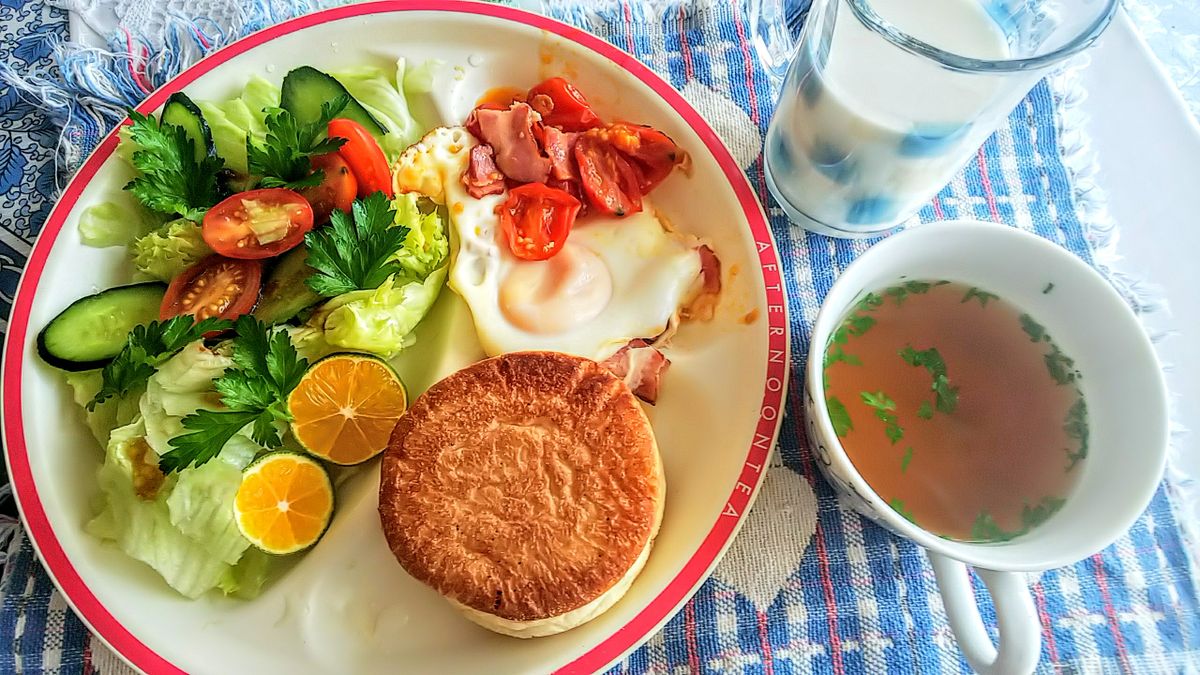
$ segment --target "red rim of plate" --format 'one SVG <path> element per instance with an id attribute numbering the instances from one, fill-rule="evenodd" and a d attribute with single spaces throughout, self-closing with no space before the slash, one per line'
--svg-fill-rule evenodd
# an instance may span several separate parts
<path id="1" fill-rule="evenodd" d="M 544 16 L 502 6 L 458 0 L 385 0 L 335 8 L 292 19 L 248 36 L 209 55 L 151 94 L 137 109 L 145 114 L 158 108 L 172 94 L 223 63 L 273 39 L 309 27 L 341 19 L 401 11 L 436 11 L 485 15 L 535 27 L 584 46 L 620 66 L 656 92 L 688 123 L 717 161 L 738 198 L 755 241 L 767 295 L 768 365 L 758 423 L 737 482 L 720 517 L 679 573 L 636 617 L 559 670 L 564 673 L 597 672 L 641 644 L 675 613 L 707 577 L 744 519 L 765 473 L 768 457 L 777 437 L 788 376 L 788 318 L 777 252 L 767 221 L 744 174 L 719 137 L 683 96 L 636 58 L 592 34 Z M 45 265 L 62 226 L 84 189 L 118 145 L 114 130 L 101 143 L 70 182 L 47 221 L 31 253 L 14 302 L 4 354 L 3 377 L 3 426 L 9 473 L 26 528 L 49 573 L 70 604 L 95 633 L 129 663 L 149 673 L 184 672 L 132 635 L 98 600 L 71 563 L 51 527 L 34 482 L 25 443 L 21 394 L 30 312 Z"/>

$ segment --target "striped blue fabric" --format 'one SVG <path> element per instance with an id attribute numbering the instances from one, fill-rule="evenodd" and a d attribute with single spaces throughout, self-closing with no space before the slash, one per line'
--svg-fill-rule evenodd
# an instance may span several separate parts
<path id="1" fill-rule="evenodd" d="M 742 673 L 821 672 L 917 673 L 969 671 L 954 643 L 927 560 L 921 551 L 845 508 L 816 472 L 803 435 L 798 391 L 793 391 L 773 466 L 745 530 L 715 574 L 664 629 L 613 669 L 619 673 L 736 672 Z M 754 59 L 742 5 L 711 2 L 651 7 L 622 1 L 587 4 L 550 2 L 551 11 L 635 54 L 683 91 L 728 139 L 735 155 L 744 158 L 748 177 L 768 209 L 785 267 L 792 320 L 793 387 L 799 386 L 811 326 L 822 299 L 841 270 L 873 243 L 828 239 L 791 226 L 767 196 L 758 150 L 774 105 L 771 83 Z M 1101 672 L 1172 673 L 1195 671 L 1200 660 L 1200 600 L 1185 541 L 1174 511 L 1175 487 L 1165 483 L 1135 527 L 1108 550 L 1070 567 L 1049 571 L 1030 580 L 1044 628 L 1040 672 L 1092 673 Z M 1061 94 L 1047 82 L 1037 86 L 972 161 L 918 216 L 920 221 L 970 217 L 1001 222 L 1035 232 L 1093 263 L 1105 237 L 1099 223 L 1081 219 L 1070 169 L 1060 145 Z M 25 540 L 15 541 L 0 587 L 0 672 L 57 673 L 123 672 L 122 667 L 92 638 L 55 593 Z M 52 186 L 50 134 L 28 155 L 17 182 L 6 183 L 4 132 L 0 132 L 0 221 L 6 229 L 3 240 L 24 245 L 0 250 L 18 265 L 39 224 L 14 228 L 15 212 L 31 182 Z M 61 32 L 61 20 L 29 2 L 0 0 L 0 25 L 6 37 L 0 53 L 10 59 L 15 34 L 33 30 Z M 0 90 L 0 113 L 16 123 L 40 115 L 33 107 L 16 102 L 6 109 L 6 90 Z M 11 299 L 15 279 L 0 274 L 0 295 Z M 987 610 L 984 622 L 995 633 L 995 616 Z"/>

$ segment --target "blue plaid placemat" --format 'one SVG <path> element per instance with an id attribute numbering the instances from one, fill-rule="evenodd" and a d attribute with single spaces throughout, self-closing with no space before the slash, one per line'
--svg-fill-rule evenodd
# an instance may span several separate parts
<path id="1" fill-rule="evenodd" d="M 931 571 L 922 551 L 847 510 L 815 471 L 805 444 L 798 395 L 791 398 L 773 468 L 768 474 L 756 506 L 723 563 L 690 603 L 657 635 L 615 669 L 620 672 L 824 672 L 915 673 L 968 671 L 949 631 Z M 727 140 L 768 209 L 786 271 L 793 323 L 793 389 L 800 386 L 810 327 L 820 303 L 840 271 L 870 244 L 811 235 L 790 225 L 767 196 L 759 151 L 775 103 L 770 83 L 754 59 L 743 6 L 720 3 L 547 3 L 554 14 L 595 32 L 649 64 L 683 92 Z M 1135 527 L 1112 547 L 1075 565 L 1031 578 L 1037 608 L 1045 627 L 1039 671 L 1075 673 L 1116 672 L 1195 672 L 1200 661 L 1200 600 L 1185 541 L 1173 509 L 1174 487 L 1165 483 Z M 1108 237 L 1104 222 L 1082 216 L 1071 167 L 1080 158 L 1062 148 L 1063 88 L 1040 83 L 966 169 L 919 213 L 921 221 L 967 217 L 1003 222 L 1038 233 L 1093 263 Z M 81 625 L 52 587 L 24 538 L 16 535 L 0 587 L 0 673 L 124 673 L 124 667 Z M 56 192 L 52 160 L 61 122 L 75 124 L 75 141 L 87 146 L 86 119 L 50 118 L 10 87 L 0 85 L 0 316 L 7 316 L 21 264 Z M 0 0 L 0 61 L 20 72 L 55 77 L 52 44 L 64 35 L 64 16 L 32 0 Z M 987 611 L 985 621 L 994 636 L 995 618 Z"/>

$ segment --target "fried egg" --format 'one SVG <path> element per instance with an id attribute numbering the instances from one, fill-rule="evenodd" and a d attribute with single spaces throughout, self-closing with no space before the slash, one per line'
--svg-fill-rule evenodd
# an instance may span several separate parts
<path id="1" fill-rule="evenodd" d="M 697 291 L 700 271 L 699 240 L 665 228 L 647 199 L 642 212 L 621 218 L 592 214 L 577 221 L 561 251 L 546 261 L 527 261 L 516 258 L 510 251 L 495 212 L 508 193 L 472 198 L 461 181 L 476 139 L 462 127 L 444 127 L 433 130 L 403 154 L 394 173 L 396 191 L 419 192 L 446 206 L 451 224 L 452 261 L 448 284 L 469 305 L 480 343 L 489 356 L 521 350 L 551 350 L 602 360 L 634 338 L 652 338 L 662 333 L 683 306 Z"/>

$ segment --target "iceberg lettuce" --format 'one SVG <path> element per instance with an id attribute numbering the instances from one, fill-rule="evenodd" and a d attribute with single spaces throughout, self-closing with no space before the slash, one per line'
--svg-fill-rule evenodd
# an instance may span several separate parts
<path id="1" fill-rule="evenodd" d="M 258 141 L 266 135 L 264 109 L 280 106 L 280 88 L 258 75 L 252 75 L 239 96 L 222 102 L 196 102 L 211 132 L 217 154 L 224 159 L 227 167 L 241 174 L 248 173 L 246 145 L 247 137 Z"/>
<path id="2" fill-rule="evenodd" d="M 98 248 L 129 245 L 132 241 L 147 234 L 162 224 L 163 218 L 147 209 L 141 207 L 129 193 L 122 191 L 111 199 L 88 207 L 82 213 L 77 226 L 82 242 L 86 245 Z"/>
<path id="3" fill-rule="evenodd" d="M 114 541 L 125 553 L 155 569 L 173 589 L 192 599 L 214 588 L 245 597 L 257 594 L 266 576 L 266 561 L 255 555 L 246 557 L 250 544 L 239 531 L 232 512 L 233 499 L 241 482 L 242 471 L 262 449 L 245 434 L 234 435 L 214 460 L 163 478 L 157 471 L 157 457 L 168 449 L 168 439 L 182 430 L 181 418 L 199 408 L 213 406 L 212 378 L 219 376 L 232 362 L 229 356 L 195 342 L 164 363 L 150 380 L 137 405 L 141 414 L 131 423 L 115 428 L 108 439 L 105 461 L 97 476 L 104 503 L 98 515 L 86 526 L 89 532 L 102 539 Z M 157 490 L 152 489 L 155 478 L 163 481 Z"/>
<path id="4" fill-rule="evenodd" d="M 348 71 L 330 73 L 388 132 L 378 140 L 389 160 L 393 161 L 410 145 L 420 139 L 423 130 L 411 112 L 408 99 L 409 94 L 428 90 L 431 78 L 428 74 L 431 66 L 425 66 L 406 72 L 406 60 L 401 58 L 397 61 L 394 76 L 379 67 L 367 66 Z"/>
<path id="5" fill-rule="evenodd" d="M 412 331 L 429 311 L 438 297 L 447 275 L 449 243 L 444 219 L 440 211 L 422 212 L 416 195 L 399 195 L 392 204 L 396 214 L 396 225 L 409 228 L 404 243 L 393 257 L 402 264 L 402 271 L 391 276 L 377 288 L 351 292 L 334 297 L 319 307 L 307 323 L 308 330 L 294 331 L 292 336 L 304 356 L 337 349 L 365 351 L 388 357 L 412 344 Z"/>
<path id="6" fill-rule="evenodd" d="M 412 344 L 412 332 L 434 304 L 446 279 L 448 265 L 443 265 L 421 281 L 412 281 L 399 285 L 395 274 L 375 290 L 349 292 L 333 298 L 318 311 L 318 315 L 323 315 L 324 338 L 329 344 L 342 349 L 364 351 L 389 356 Z"/>
<path id="7" fill-rule="evenodd" d="M 156 493 L 139 492 L 136 479 L 156 469 L 157 455 L 145 445 L 145 424 L 140 420 L 114 430 L 107 445 L 105 461 L 98 473 L 98 482 L 104 502 L 100 513 L 86 525 L 87 531 L 101 539 L 112 541 L 126 554 L 149 565 L 175 590 L 190 598 L 196 598 L 215 587 L 232 594 L 240 591 L 236 567 L 250 543 L 238 532 L 232 510 L 232 499 L 241 482 L 241 472 L 252 453 L 232 442 L 213 461 L 166 478 Z M 255 590 L 262 584 L 256 581 Z"/>
<path id="8" fill-rule="evenodd" d="M 211 249 L 202 238 L 200 225 L 185 219 L 179 219 L 168 222 L 157 229 L 135 240 L 130 246 L 134 264 L 139 272 L 152 278 L 168 282 L 188 267 L 211 253 Z"/>
<path id="9" fill-rule="evenodd" d="M 407 147 L 418 140 L 424 130 L 411 111 L 408 99 L 410 95 L 428 93 L 432 87 L 433 74 L 439 62 L 431 61 L 410 69 L 402 57 L 392 72 L 378 66 L 365 66 L 331 74 L 388 132 L 378 139 L 389 159 L 394 160 Z M 216 151 L 225 161 L 227 167 L 241 174 L 248 173 L 246 146 L 247 137 L 254 142 L 265 137 L 264 109 L 280 106 L 280 87 L 257 75 L 252 75 L 240 95 L 224 101 L 200 101 L 196 102 L 211 130 Z M 133 151 L 123 142 L 119 152 L 127 158 Z"/>
<path id="10" fill-rule="evenodd" d="M 419 198 L 415 193 L 397 195 L 391 206 L 396 212 L 395 223 L 410 228 L 402 247 L 393 257 L 401 263 L 411 280 L 421 280 L 429 275 L 445 261 L 449 251 L 449 244 L 443 211 L 436 210 L 426 213 L 421 210 Z"/>
<path id="11" fill-rule="evenodd" d="M 103 377 L 100 369 L 80 372 L 64 372 L 64 376 L 73 393 L 73 400 L 83 409 L 86 423 L 102 448 L 106 445 L 113 429 L 130 424 L 138 415 L 138 400 L 136 396 L 112 397 L 99 404 L 91 412 L 85 408 L 102 386 Z"/>
<path id="12" fill-rule="evenodd" d="M 200 409 L 216 409 L 217 401 L 212 382 L 232 364 L 232 359 L 227 355 L 206 348 L 201 341 L 196 341 L 183 348 L 180 352 L 163 363 L 147 382 L 146 391 L 139 401 L 139 410 L 144 421 L 146 441 L 157 454 L 164 454 L 170 450 L 169 439 L 183 432 L 182 418 Z"/>

